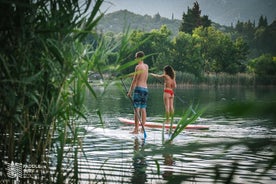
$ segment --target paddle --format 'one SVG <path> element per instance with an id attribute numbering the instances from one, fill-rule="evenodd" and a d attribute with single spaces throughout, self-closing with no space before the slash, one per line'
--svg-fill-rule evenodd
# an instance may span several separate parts
<path id="1" fill-rule="evenodd" d="M 129 96 L 128 96 L 132 104 L 133 108 L 135 111 L 137 115 L 139 123 L 141 124 L 144 134 L 144 140 L 145 140 L 147 136 L 146 133 L 144 126 L 141 120 L 141 118 L 138 111 L 137 110 L 134 106 L 134 103 L 131 97 Z M 125 84 L 121 78 L 121 81 L 125 89 L 126 93 L 128 92 L 127 88 Z"/>

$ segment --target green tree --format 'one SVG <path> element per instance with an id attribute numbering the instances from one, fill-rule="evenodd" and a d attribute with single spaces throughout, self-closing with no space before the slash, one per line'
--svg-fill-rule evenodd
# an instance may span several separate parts
<path id="1" fill-rule="evenodd" d="M 268 45 L 268 53 L 270 53 L 275 56 L 276 56 L 276 30 L 275 32 L 276 28 L 276 20 L 274 21 L 267 27 L 267 31 L 268 35 L 267 36 L 269 37 L 269 41 L 267 47 Z"/>
<path id="2" fill-rule="evenodd" d="M 258 24 L 258 28 L 263 27 L 267 27 L 268 25 L 268 24 L 266 16 L 260 16 Z"/>
<path id="3" fill-rule="evenodd" d="M 153 19 L 155 22 L 159 22 L 161 19 L 161 17 L 159 13 L 158 13 L 154 15 Z"/>
<path id="4" fill-rule="evenodd" d="M 171 65 L 178 71 L 184 72 L 191 73 L 200 78 L 203 74 L 203 62 L 202 58 L 200 54 L 200 49 L 201 49 L 198 41 L 197 38 L 191 36 L 190 34 L 182 32 L 178 32 L 180 33 L 172 40 L 173 47 L 171 50 L 172 61 Z"/>
<path id="5" fill-rule="evenodd" d="M 267 53 L 276 54 L 276 34 L 275 30 L 276 26 L 276 21 L 274 21 L 271 25 L 264 27 L 266 26 L 261 26 L 257 28 L 256 28 L 254 36 L 254 43 L 252 46 L 253 48 L 257 50 L 257 55 L 261 55 Z"/>
<path id="6" fill-rule="evenodd" d="M 249 20 L 250 21 L 244 22 L 239 22 L 238 20 L 238 22 L 235 29 L 237 31 L 238 37 L 243 37 L 243 38 L 245 41 L 246 42 L 250 45 L 254 44 L 253 43 L 255 30 L 255 24 L 253 23 Z"/>
<path id="7" fill-rule="evenodd" d="M 254 58 L 266 53 L 270 53 L 274 55 L 276 54 L 276 34 L 275 30 L 276 26 L 276 21 L 273 21 L 270 26 L 269 24 L 268 26 L 267 19 L 265 16 L 260 16 L 259 21 L 257 26 L 256 28 L 255 23 L 250 22 L 252 21 L 242 22 L 238 21 L 235 27 L 231 33 L 235 38 L 242 37 L 244 41 L 248 44 L 250 50 L 249 55 L 250 58 Z"/>
<path id="8" fill-rule="evenodd" d="M 246 70 L 247 63 L 247 59 L 249 54 L 249 49 L 250 51 L 248 44 L 243 40 L 244 39 L 240 37 L 238 38 L 234 41 L 235 55 L 236 60 L 237 58 L 237 63 L 239 67 L 237 68 L 237 72 L 245 72 Z"/>
<path id="9" fill-rule="evenodd" d="M 204 68 L 205 72 L 216 72 L 214 73 L 224 72 L 233 74 L 242 71 L 244 67 L 242 67 L 242 62 L 245 58 L 248 50 L 245 43 L 239 38 L 234 43 L 231 39 L 230 36 L 212 27 L 205 28 L 201 27 L 195 29 L 192 36 L 200 40 L 202 58 L 204 59 Z"/>
<path id="10" fill-rule="evenodd" d="M 185 32 L 191 34 L 194 29 L 200 26 L 207 27 L 208 27 L 211 25 L 211 21 L 209 20 L 208 16 L 204 15 L 206 16 L 201 17 L 201 11 L 198 3 L 197 0 L 194 4 L 193 8 L 191 10 L 188 6 L 188 9 L 187 14 L 183 13 L 182 20 L 182 22 L 180 26 L 179 31 Z"/>
<path id="11" fill-rule="evenodd" d="M 151 31 L 151 38 L 149 41 L 151 40 L 153 51 L 152 53 L 157 54 L 152 57 L 153 69 L 156 68 L 159 70 L 163 70 L 163 67 L 171 62 L 169 51 L 171 47 L 170 37 L 172 33 L 171 32 L 167 27 L 166 25 L 162 25 L 159 30 L 156 29 Z"/>
<path id="12" fill-rule="evenodd" d="M 264 54 L 257 58 L 250 60 L 248 67 L 249 71 L 254 73 L 260 76 L 264 76 L 269 75 L 269 76 L 276 75 L 276 60 L 274 59 L 273 59 L 272 55 L 268 54 Z"/>
<path id="13" fill-rule="evenodd" d="M 146 58 L 146 61 L 150 68 L 154 69 L 155 68 L 159 69 L 163 69 L 164 64 L 169 62 L 169 57 L 170 39 L 171 31 L 168 29 L 166 25 L 164 25 L 159 28 L 161 29 L 154 29 L 149 32 L 135 31 L 131 34 L 131 40 L 130 44 L 140 43 L 144 43 L 140 45 L 137 49 L 138 50 L 143 50 L 147 55 L 152 54 L 152 56 L 148 58 Z"/>

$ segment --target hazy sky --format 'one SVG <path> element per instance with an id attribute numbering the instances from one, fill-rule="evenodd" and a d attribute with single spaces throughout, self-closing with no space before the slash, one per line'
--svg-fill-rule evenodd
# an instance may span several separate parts
<path id="1" fill-rule="evenodd" d="M 208 15 L 211 20 L 218 23 L 225 25 L 229 25 L 232 23 L 236 23 L 237 20 L 246 21 L 250 20 L 254 21 L 254 20 L 258 21 L 260 16 L 263 15 L 267 17 L 269 23 L 276 19 L 276 0 L 197 0 L 202 11 L 200 15 Z M 163 17 L 172 18 L 173 14 L 175 19 L 182 19 L 183 12 L 187 12 L 188 7 L 192 8 L 195 0 L 107 0 L 103 3 L 102 10 L 108 9 L 107 13 L 115 11 L 127 9 L 129 11 L 134 13 L 143 15 L 147 14 L 152 16 L 158 13 Z"/>

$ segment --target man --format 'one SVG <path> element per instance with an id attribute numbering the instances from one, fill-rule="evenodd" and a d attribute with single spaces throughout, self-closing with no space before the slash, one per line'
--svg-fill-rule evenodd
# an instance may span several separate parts
<path id="1" fill-rule="evenodd" d="M 144 125 L 146 121 L 146 112 L 148 93 L 147 83 L 148 75 L 148 65 L 144 63 L 143 59 L 144 55 L 144 51 L 140 51 L 135 54 L 135 58 L 138 60 L 138 64 L 136 65 L 133 80 L 127 95 L 131 98 L 132 91 L 134 90 L 133 96 L 134 108 L 135 109 L 134 114 L 135 125 L 134 130 L 130 133 L 136 134 L 140 133 L 139 132 L 139 121 L 143 121 L 141 123 Z"/>

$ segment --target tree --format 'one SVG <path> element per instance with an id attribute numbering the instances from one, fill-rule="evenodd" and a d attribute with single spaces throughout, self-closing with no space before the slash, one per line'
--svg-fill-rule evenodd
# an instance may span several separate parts
<path id="1" fill-rule="evenodd" d="M 250 20 L 246 22 L 242 22 L 238 21 L 236 25 L 235 29 L 237 32 L 237 37 L 243 37 L 243 38 L 245 41 L 246 42 L 250 45 L 254 44 L 253 43 L 255 30 L 255 23 L 252 23 Z"/>
<path id="2" fill-rule="evenodd" d="M 187 33 L 179 32 L 179 34 L 172 40 L 173 46 L 172 50 L 171 51 L 172 61 L 171 65 L 178 71 L 187 72 L 187 73 L 191 73 L 200 78 L 203 74 L 203 62 L 202 58 L 200 54 L 200 48 L 198 44 L 198 40 Z"/>
<path id="3" fill-rule="evenodd" d="M 154 15 L 153 19 L 155 22 L 159 22 L 161 19 L 161 17 L 159 13 L 158 13 Z"/>
<path id="4" fill-rule="evenodd" d="M 237 63 L 239 66 L 238 72 L 245 72 L 246 70 L 247 63 L 247 59 L 249 52 L 249 47 L 247 43 L 240 37 L 238 38 L 234 41 L 234 46 L 236 51 L 235 52 L 235 58 L 237 59 Z"/>
<path id="5" fill-rule="evenodd" d="M 164 25 L 159 28 L 161 29 L 154 29 L 149 32 L 135 31 L 132 33 L 131 38 L 131 44 L 139 43 L 144 42 L 136 49 L 139 50 L 143 50 L 147 56 L 147 54 L 153 54 L 152 56 L 146 59 L 146 61 L 150 68 L 155 67 L 158 69 L 163 69 L 163 64 L 168 62 L 169 57 L 168 52 L 169 54 L 170 43 L 170 39 L 171 31 L 166 27 L 168 26 Z"/>
<path id="6" fill-rule="evenodd" d="M 187 14 L 183 13 L 182 20 L 182 22 L 180 26 L 179 31 L 185 32 L 191 34 L 194 29 L 200 26 L 207 27 L 208 27 L 211 25 L 211 21 L 209 20 L 208 16 L 204 15 L 206 16 L 201 17 L 201 10 L 200 10 L 198 2 L 196 1 L 194 4 L 193 8 L 191 10 L 188 6 L 188 9 Z"/>
<path id="7" fill-rule="evenodd" d="M 265 17 L 261 16 L 260 15 L 258 26 L 258 28 L 263 27 L 267 27 L 268 25 L 266 15 Z"/>
<path id="8" fill-rule="evenodd" d="M 241 41 L 239 37 L 234 43 L 229 36 L 218 30 L 212 27 L 205 28 L 201 27 L 195 29 L 192 36 L 200 40 L 202 58 L 204 59 L 204 64 L 205 72 L 216 72 L 214 73 L 224 72 L 232 74 L 243 71 L 242 62 L 246 56 L 248 50 L 245 43 Z"/>
<path id="9" fill-rule="evenodd" d="M 261 54 L 267 53 L 276 54 L 276 31 L 275 33 L 276 25 L 276 21 L 275 21 L 270 25 L 265 27 L 263 26 L 258 27 L 255 31 L 254 38 L 254 44 L 252 44 L 252 47 L 258 51 L 257 55 L 263 55 Z"/>
<path id="10" fill-rule="evenodd" d="M 272 76 L 273 74 L 275 77 L 276 73 L 276 62 L 270 54 L 264 54 L 259 57 L 251 60 L 250 61 L 248 67 L 249 71 L 250 71 L 260 76 L 264 76 L 268 75 Z"/>

